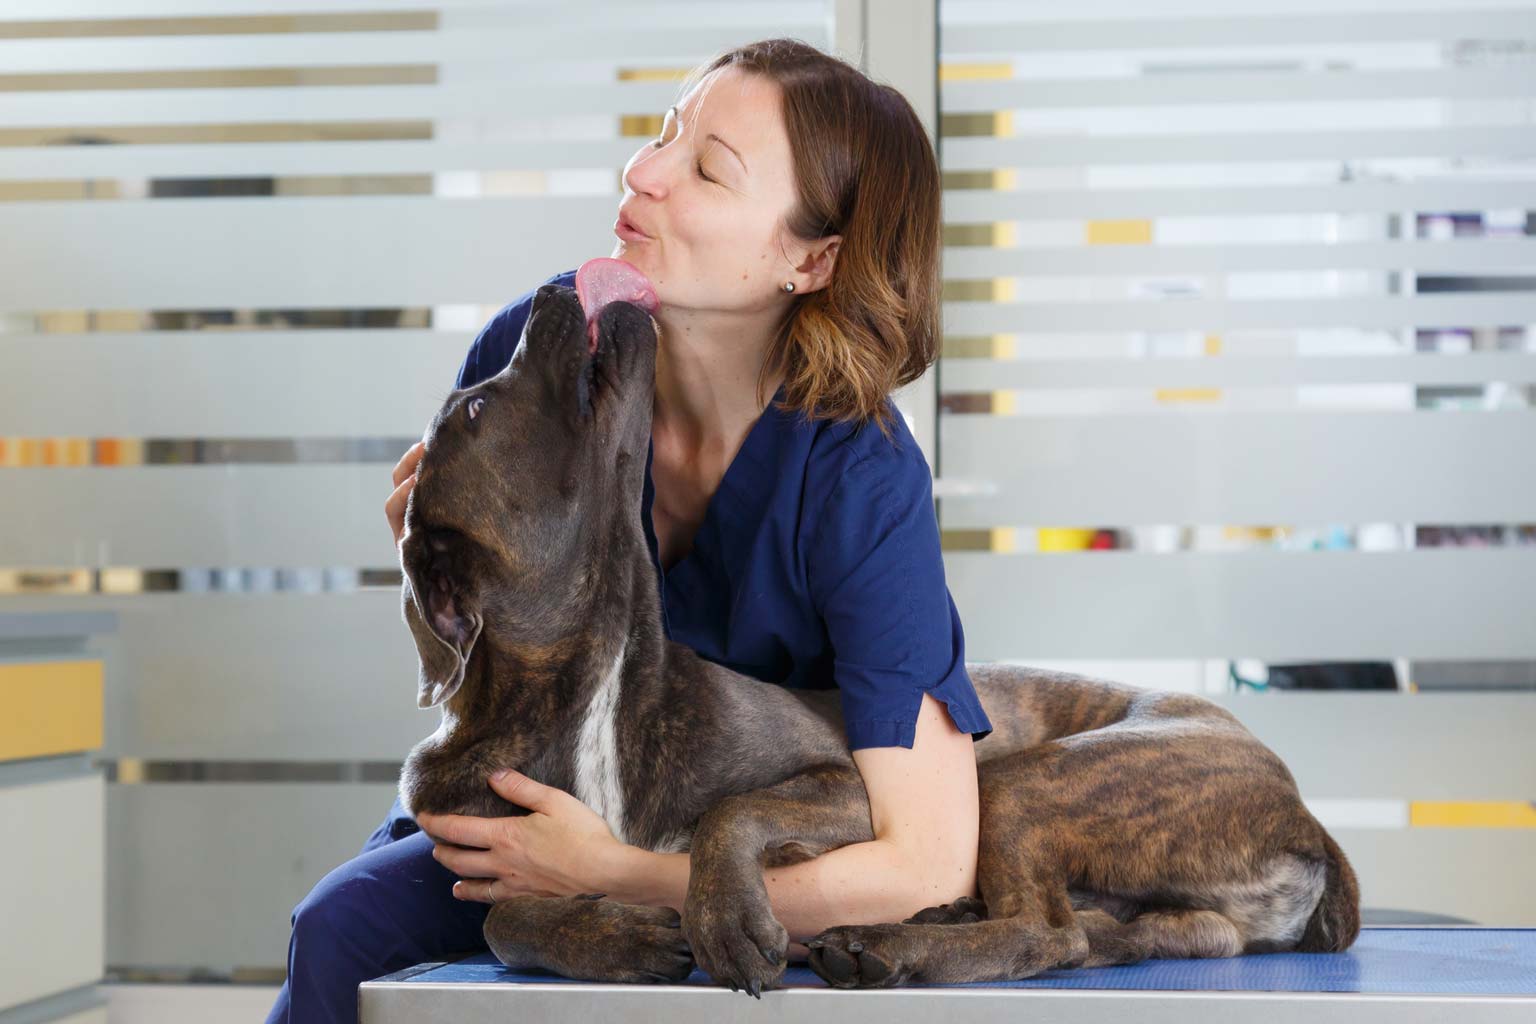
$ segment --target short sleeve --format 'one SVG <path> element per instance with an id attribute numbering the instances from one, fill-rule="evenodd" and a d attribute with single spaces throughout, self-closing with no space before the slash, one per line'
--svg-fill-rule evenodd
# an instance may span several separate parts
<path id="1" fill-rule="evenodd" d="M 455 387 L 460 390 L 472 387 L 500 372 L 510 361 L 530 313 L 533 298 L 539 288 L 546 284 L 572 284 L 575 272 L 571 270 L 556 274 L 503 307 L 483 326 L 471 344 L 457 375 Z"/>
<path id="2" fill-rule="evenodd" d="M 945 704 L 955 726 L 980 741 L 993 729 L 964 666 L 964 640 L 958 613 L 946 586 L 929 469 L 914 445 L 906 452 L 865 456 L 845 469 L 824 505 L 808 549 L 807 576 L 812 600 L 826 627 L 834 659 L 833 678 L 840 691 L 849 749 L 889 746 L 912 747 L 923 693 L 929 693 Z"/>

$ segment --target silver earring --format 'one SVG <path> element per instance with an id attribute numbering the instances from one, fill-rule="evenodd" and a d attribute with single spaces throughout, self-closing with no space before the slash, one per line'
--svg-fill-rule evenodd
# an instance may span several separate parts
<path id="1" fill-rule="evenodd" d="M 795 291 L 795 284 L 792 282 L 785 282 L 782 290 L 787 293 L 791 293 Z"/>

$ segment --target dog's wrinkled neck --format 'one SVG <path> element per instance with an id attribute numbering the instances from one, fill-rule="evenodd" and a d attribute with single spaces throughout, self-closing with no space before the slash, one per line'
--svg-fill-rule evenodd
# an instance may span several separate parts
<path id="1" fill-rule="evenodd" d="M 619 680 L 627 679 L 626 664 L 659 664 L 665 637 L 661 626 L 659 592 L 637 514 L 632 524 L 615 513 L 584 558 L 591 581 L 576 606 L 566 608 L 569 629 L 559 642 L 536 648 L 521 645 L 491 618 L 467 665 L 465 682 L 459 693 L 443 706 L 444 722 L 461 740 L 493 738 L 518 749 L 531 762 L 537 761 L 573 728 L 594 692 L 617 670 Z"/>

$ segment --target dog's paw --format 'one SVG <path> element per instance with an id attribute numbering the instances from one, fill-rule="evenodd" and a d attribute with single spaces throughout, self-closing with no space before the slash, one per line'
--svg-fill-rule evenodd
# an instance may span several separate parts
<path id="1" fill-rule="evenodd" d="M 567 900 L 523 901 L 504 901 L 492 907 L 484 926 L 484 935 L 492 952 L 507 966 L 540 966 L 577 980 L 613 983 L 679 983 L 690 975 L 694 965 L 678 912 L 672 908 L 620 904 L 591 894 Z"/>
<path id="2" fill-rule="evenodd" d="M 788 933 L 772 914 L 765 892 L 696 899 L 691 893 L 684 910 L 684 931 L 697 964 L 718 983 L 759 998 L 763 990 L 775 988 L 779 984 L 787 964 Z"/>
<path id="3" fill-rule="evenodd" d="M 870 988 L 899 986 L 911 978 L 913 968 L 902 954 L 901 925 L 880 924 L 859 926 L 840 926 L 828 929 L 806 942 L 809 952 L 808 967 L 831 986 L 839 988 Z"/>
<path id="4" fill-rule="evenodd" d="M 971 897 L 962 897 L 951 903 L 924 909 L 901 923 L 908 924 L 963 924 L 974 923 L 986 919 L 987 913 L 986 905 L 982 900 Z"/>

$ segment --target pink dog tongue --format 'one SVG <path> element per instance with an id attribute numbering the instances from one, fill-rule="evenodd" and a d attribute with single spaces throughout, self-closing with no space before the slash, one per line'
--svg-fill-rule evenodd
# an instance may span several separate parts
<path id="1" fill-rule="evenodd" d="M 610 303 L 616 301 L 628 301 L 637 304 L 653 315 L 660 306 L 650 282 L 641 272 L 625 261 L 611 258 L 596 258 L 587 261 L 578 268 L 575 281 L 577 293 L 586 318 L 590 350 L 595 352 L 597 345 L 597 321 L 602 310 Z"/>

